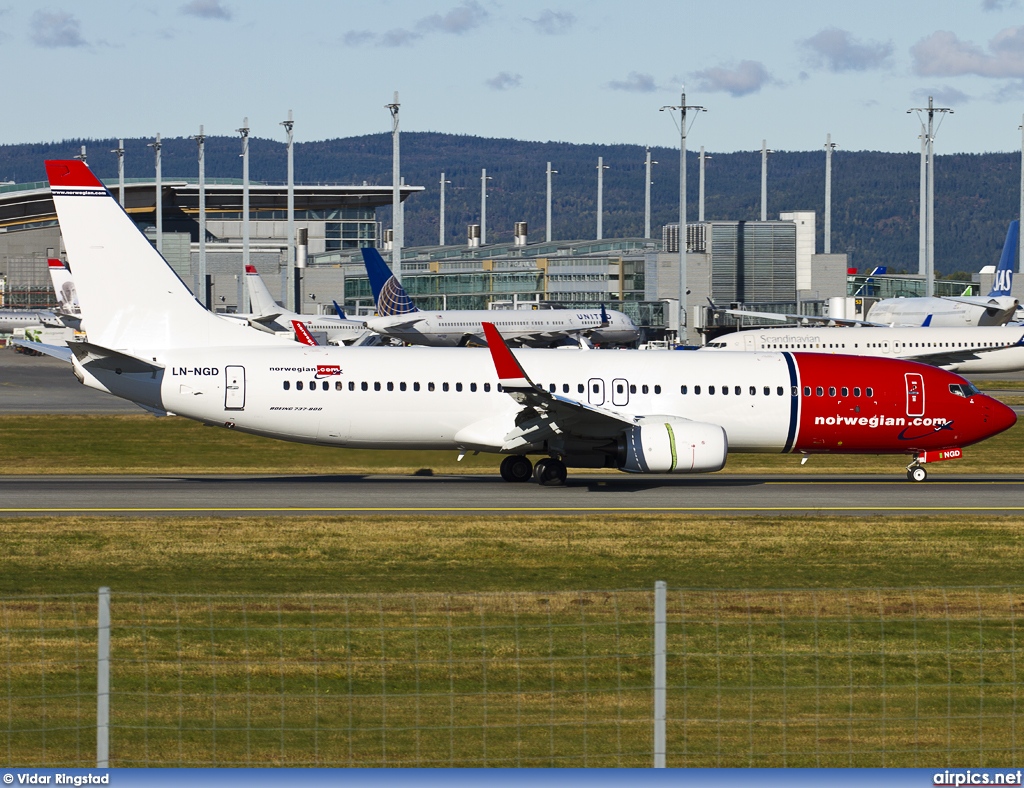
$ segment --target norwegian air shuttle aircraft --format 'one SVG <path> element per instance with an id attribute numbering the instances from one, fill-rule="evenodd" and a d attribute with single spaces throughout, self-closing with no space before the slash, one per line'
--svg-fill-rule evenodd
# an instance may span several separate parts
<path id="1" fill-rule="evenodd" d="M 500 474 L 508 481 L 562 482 L 568 467 L 611 467 L 635 473 L 696 473 L 718 471 L 730 452 L 883 453 L 911 455 L 910 478 L 925 479 L 923 463 L 960 456 L 963 447 L 1004 431 L 1017 421 L 1013 411 L 949 372 L 909 362 L 800 353 L 653 353 L 540 349 L 511 352 L 493 325 L 484 326 L 489 349 L 306 347 L 223 320 L 204 310 L 83 161 L 47 161 L 47 172 L 66 248 L 73 260 L 80 303 L 89 326 L 89 341 L 72 343 L 74 371 L 82 383 L 149 407 L 219 426 L 291 441 L 351 447 L 442 449 L 504 453 Z M 528 455 L 542 456 L 534 466 Z"/>
<path id="2" fill-rule="evenodd" d="M 585 339 L 592 343 L 621 345 L 637 342 L 641 333 L 629 317 L 622 312 L 606 310 L 603 306 L 598 310 L 541 309 L 537 310 L 451 310 L 428 312 L 417 309 L 401 284 L 395 277 L 377 250 L 369 247 L 361 249 L 376 305 L 377 316 L 366 319 L 365 326 L 386 337 L 391 337 L 410 344 L 444 347 L 484 344 L 483 322 L 491 322 L 498 326 L 502 337 L 513 344 L 534 347 L 548 347 L 576 339 Z"/>

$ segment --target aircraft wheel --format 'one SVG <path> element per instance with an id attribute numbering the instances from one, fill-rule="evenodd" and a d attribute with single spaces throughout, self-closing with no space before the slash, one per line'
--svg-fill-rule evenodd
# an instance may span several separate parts
<path id="1" fill-rule="evenodd" d="M 533 469 L 531 461 L 526 457 L 519 455 L 512 455 L 504 458 L 500 465 L 500 473 L 503 480 L 516 483 L 528 481 L 531 477 Z"/>
<path id="2" fill-rule="evenodd" d="M 567 470 L 565 465 L 559 460 L 551 458 L 540 459 L 535 465 L 533 472 L 533 478 L 539 485 L 546 486 L 554 486 L 564 484 L 567 478 Z"/>
<path id="3" fill-rule="evenodd" d="M 916 466 L 908 469 L 907 476 L 909 480 L 916 482 L 922 482 L 926 480 L 928 475 L 926 469 L 920 466 Z"/>

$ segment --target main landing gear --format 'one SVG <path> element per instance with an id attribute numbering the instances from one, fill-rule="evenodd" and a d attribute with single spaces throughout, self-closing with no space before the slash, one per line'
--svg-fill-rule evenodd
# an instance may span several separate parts
<path id="1" fill-rule="evenodd" d="M 550 458 L 539 459 L 535 465 L 525 456 L 517 455 L 512 455 L 504 458 L 500 466 L 500 474 L 503 480 L 516 483 L 525 482 L 532 478 L 539 484 L 543 486 L 552 486 L 565 484 L 567 476 L 567 470 L 565 464 L 558 459 Z"/>
<path id="2" fill-rule="evenodd" d="M 907 476 L 908 480 L 916 482 L 922 482 L 926 480 L 928 475 L 926 470 L 923 466 L 919 465 L 916 459 L 907 469 Z"/>

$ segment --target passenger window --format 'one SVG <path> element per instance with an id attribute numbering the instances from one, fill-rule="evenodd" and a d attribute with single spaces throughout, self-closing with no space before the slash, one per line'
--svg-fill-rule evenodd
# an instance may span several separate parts
<path id="1" fill-rule="evenodd" d="M 399 387 L 401 392 L 402 391 L 403 392 L 407 390 L 407 386 L 406 382 L 400 382 Z"/>
<path id="2" fill-rule="evenodd" d="M 749 394 L 752 396 L 756 395 L 756 387 L 754 386 L 750 386 L 749 389 Z"/>
<path id="3" fill-rule="evenodd" d="M 635 384 L 631 384 L 629 388 L 631 394 L 636 394 L 637 392 L 637 388 Z"/>
<path id="4" fill-rule="evenodd" d="M 309 382 L 309 390 L 311 391 L 315 391 L 317 387 L 317 382 L 314 380 Z"/>
<path id="5" fill-rule="evenodd" d="M 502 384 L 498 383 L 497 385 L 496 383 L 496 390 L 499 392 L 503 392 L 503 388 Z"/>
<path id="6" fill-rule="evenodd" d="M 448 382 L 443 382 L 442 385 L 442 389 L 444 392 L 448 392 L 450 388 L 450 387 Z"/>
<path id="7" fill-rule="evenodd" d="M 807 397 L 811 396 L 811 389 L 809 386 L 805 386 L 803 390 L 803 396 Z"/>
<path id="8" fill-rule="evenodd" d="M 420 391 L 420 383 L 418 382 L 414 382 L 413 385 L 413 391 L 416 392 Z"/>
<path id="9" fill-rule="evenodd" d="M 335 389 L 338 391 L 342 391 L 344 387 L 342 381 L 336 381 L 335 384 Z"/>
<path id="10" fill-rule="evenodd" d="M 329 390 L 330 386 L 329 387 L 329 382 L 325 380 L 321 383 L 322 390 L 327 391 Z"/>
<path id="11" fill-rule="evenodd" d="M 549 392 L 551 393 L 555 393 L 557 388 L 556 384 L 551 383 L 553 384 L 549 384 Z"/>
<path id="12" fill-rule="evenodd" d="M 394 383 L 390 381 L 388 381 L 386 385 L 387 390 L 390 391 L 394 391 Z"/>
<path id="13" fill-rule="evenodd" d="M 686 384 L 680 386 L 680 392 L 682 395 L 686 395 L 688 388 Z"/>
<path id="14" fill-rule="evenodd" d="M 722 394 L 724 395 L 728 395 L 729 393 L 729 387 L 727 386 L 723 386 L 722 389 Z"/>
<path id="15" fill-rule="evenodd" d="M 738 396 L 739 395 L 741 394 L 741 387 L 739 386 L 735 386 L 734 389 L 734 394 Z"/>
<path id="16" fill-rule="evenodd" d="M 769 396 L 770 394 L 770 387 L 768 386 L 764 386 L 763 391 L 764 396 Z M 779 393 L 781 396 L 782 392 L 781 389 L 780 387 Z"/>
<path id="17" fill-rule="evenodd" d="M 429 382 L 428 385 L 428 391 L 431 392 L 435 391 L 435 385 L 433 382 Z"/>
<path id="18" fill-rule="evenodd" d="M 461 382 L 457 382 L 455 386 L 456 391 L 458 392 L 462 392 L 463 388 L 463 384 Z"/>
<path id="19" fill-rule="evenodd" d="M 641 393 L 646 394 L 650 393 L 649 392 L 649 388 L 647 384 L 643 384 L 641 389 Z M 636 387 L 632 387 L 630 388 L 634 388 Z"/>
<path id="20" fill-rule="evenodd" d="M 483 386 L 483 391 L 486 392 L 490 392 L 491 388 L 491 387 L 490 383 L 484 383 Z"/>
<path id="21" fill-rule="evenodd" d="M 585 393 L 585 388 L 584 384 L 578 384 L 577 387 L 577 392 L 581 394 Z"/>
<path id="22" fill-rule="evenodd" d="M 477 384 L 474 382 L 470 384 L 470 391 L 472 392 L 476 392 L 477 390 Z"/>
<path id="23" fill-rule="evenodd" d="M 654 388 L 654 392 L 657 396 L 657 394 L 661 394 L 661 386 L 659 385 L 655 385 Z"/>
<path id="24" fill-rule="evenodd" d="M 624 386 L 621 384 L 616 384 L 616 392 L 622 394 L 620 393 L 624 393 Z"/>
<path id="25" fill-rule="evenodd" d="M 290 382 L 286 380 L 283 383 L 283 389 L 287 391 L 288 390 L 290 389 Z"/>
<path id="26" fill-rule="evenodd" d="M 872 387 L 866 387 L 865 392 L 866 396 L 870 398 L 873 397 L 873 391 Z"/>
<path id="27" fill-rule="evenodd" d="M 836 395 L 836 388 L 834 387 L 829 387 L 829 396 L 831 397 L 835 397 Z"/>
<path id="28" fill-rule="evenodd" d="M 381 390 L 381 386 L 380 382 L 374 382 L 374 391 L 379 391 Z"/>
<path id="29" fill-rule="evenodd" d="M 815 389 L 816 396 L 820 397 L 824 395 L 824 391 L 823 387 L 819 386 Z"/>
<path id="30" fill-rule="evenodd" d="M 715 393 L 715 387 L 713 386 L 708 386 L 708 391 L 710 395 L 714 395 Z"/>
<path id="31" fill-rule="evenodd" d="M 791 396 L 795 397 L 798 396 L 798 388 L 795 386 L 791 386 Z M 783 395 L 783 387 L 778 387 L 778 393 L 780 396 Z"/>
<path id="32" fill-rule="evenodd" d="M 694 391 L 695 395 L 700 395 L 701 393 L 701 386 L 697 385 L 694 386 Z"/>
<path id="33" fill-rule="evenodd" d="M 599 393 L 599 385 L 595 383 L 592 386 L 593 393 L 595 394 Z"/>
<path id="34" fill-rule="evenodd" d="M 297 381 L 296 384 L 296 390 L 303 390 L 303 382 L 301 381 Z"/>
<path id="35" fill-rule="evenodd" d="M 360 383 L 360 387 L 362 391 L 367 391 L 369 387 L 367 382 L 364 381 Z"/>
<path id="36" fill-rule="evenodd" d="M 841 390 L 841 396 L 845 398 L 849 396 L 849 388 L 847 387 L 842 387 Z"/>
<path id="37" fill-rule="evenodd" d="M 565 393 L 569 393 L 570 389 L 569 384 L 563 384 L 562 389 L 564 394 Z"/>
<path id="38" fill-rule="evenodd" d="M 853 396 L 856 397 L 860 397 L 861 395 L 861 389 L 858 387 L 854 387 L 853 390 Z"/>
<path id="39" fill-rule="evenodd" d="M 350 391 L 354 391 L 355 389 L 355 382 L 353 381 L 349 381 L 348 384 L 348 390 Z"/>

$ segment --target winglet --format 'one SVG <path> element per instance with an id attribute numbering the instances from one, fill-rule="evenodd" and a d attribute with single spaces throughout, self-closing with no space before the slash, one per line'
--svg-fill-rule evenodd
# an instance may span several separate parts
<path id="1" fill-rule="evenodd" d="M 84 162 L 79 160 L 53 160 L 44 162 L 51 189 L 72 188 L 95 188 L 106 189 Z"/>
<path id="2" fill-rule="evenodd" d="M 922 324 L 922 327 L 929 327 L 933 316 L 934 315 L 930 314 L 926 316 L 926 317 Z"/>
<path id="3" fill-rule="evenodd" d="M 64 269 L 65 267 L 63 262 L 59 259 L 49 258 L 47 261 L 49 269 Z"/>
<path id="4" fill-rule="evenodd" d="M 305 324 L 297 320 L 292 320 L 292 325 L 298 342 L 304 345 L 311 346 L 316 346 L 317 344 L 315 339 L 309 331 Z"/>
<path id="5" fill-rule="evenodd" d="M 245 266 L 245 273 L 250 275 L 258 273 L 256 267 L 250 263 Z"/>
<path id="6" fill-rule="evenodd" d="M 533 384 L 509 348 L 507 344 L 493 323 L 483 322 L 482 324 L 487 342 L 498 377 L 500 383 L 504 389 L 512 389 L 533 388 Z"/>
<path id="7" fill-rule="evenodd" d="M 336 301 L 332 301 L 336 312 L 339 318 L 343 320 L 347 320 L 347 317 L 343 310 Z"/>

